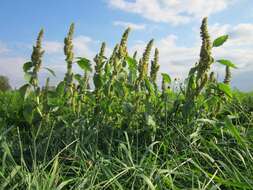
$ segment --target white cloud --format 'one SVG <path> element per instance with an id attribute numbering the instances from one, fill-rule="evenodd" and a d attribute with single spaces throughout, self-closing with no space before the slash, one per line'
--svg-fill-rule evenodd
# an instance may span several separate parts
<path id="1" fill-rule="evenodd" d="M 215 25 L 209 27 L 212 39 L 225 34 L 230 34 L 230 39 L 222 46 L 218 48 L 213 48 L 213 55 L 216 60 L 221 58 L 228 59 L 235 63 L 239 68 L 232 71 L 234 79 L 233 84 L 242 89 L 247 90 L 253 89 L 253 85 L 251 81 L 253 81 L 253 75 L 248 74 L 253 72 L 253 24 L 248 23 L 246 24 L 239 24 L 235 26 L 215 24 Z M 168 35 L 155 42 L 155 47 L 159 48 L 160 54 L 160 72 L 165 72 L 169 74 L 173 77 L 178 77 L 182 79 L 186 77 L 190 68 L 199 60 L 199 54 L 201 42 L 199 36 L 195 43 L 190 47 L 186 46 L 178 45 L 177 40 L 178 40 L 177 36 L 173 35 Z M 137 49 L 140 57 L 145 48 L 146 43 L 142 42 L 138 42 L 134 46 L 130 48 L 132 54 Z M 213 68 L 215 72 L 217 72 L 220 80 L 223 80 L 224 66 L 217 63 L 215 63 Z"/>
<path id="2" fill-rule="evenodd" d="M 120 26 L 126 28 L 130 27 L 132 30 L 143 30 L 147 27 L 146 26 L 145 24 L 138 24 L 129 22 L 119 21 L 114 21 L 113 24 L 115 26 Z"/>
<path id="3" fill-rule="evenodd" d="M 108 4 L 112 7 L 123 11 L 137 14 L 149 20 L 157 22 L 162 22 L 174 24 L 188 23 L 193 19 L 199 18 L 210 15 L 223 10 L 227 8 L 229 4 L 233 3 L 235 0 L 147 0 L 136 0 L 132 1 L 124 0 L 108 0 Z"/>
<path id="4" fill-rule="evenodd" d="M 23 74 L 23 70 L 22 68 L 23 64 L 26 60 L 22 57 L 9 57 L 3 56 L 5 57 L 1 57 L 0 59 L 1 75 L 4 75 L 8 77 L 12 86 L 15 87 L 17 87 L 23 84 L 24 80 Z"/>
<path id="5" fill-rule="evenodd" d="M 94 50 L 92 49 L 97 43 L 97 41 L 96 41 L 91 38 L 90 37 L 81 35 L 82 36 L 78 36 L 73 39 L 74 50 L 75 56 L 85 56 L 90 57 L 94 54 Z M 43 44 L 43 49 L 45 50 L 46 54 L 60 54 L 58 55 L 64 57 L 64 44 L 63 42 L 55 41 L 45 41 Z"/>
<path id="6" fill-rule="evenodd" d="M 91 38 L 87 36 L 78 36 L 73 39 L 74 48 L 75 56 L 85 56 L 89 58 L 91 58 L 93 57 L 95 53 L 94 50 L 94 46 L 96 46 L 97 42 L 98 41 L 96 41 Z"/>
<path id="7" fill-rule="evenodd" d="M 54 84 L 63 78 L 66 71 L 66 67 L 64 52 L 63 48 L 64 46 L 63 42 L 55 41 L 45 41 L 42 45 L 45 51 L 45 55 L 43 57 L 43 67 L 48 67 L 54 70 L 56 74 L 57 78 L 52 77 L 45 69 L 41 69 L 39 76 L 42 85 L 45 83 L 45 79 L 50 76 Z M 0 43 L 0 54 L 6 53 L 0 56 L 0 61 L 1 75 L 5 75 L 9 77 L 12 87 L 20 87 L 24 82 L 23 64 L 30 59 L 29 55 L 26 59 L 22 55 L 17 55 L 17 50 L 13 51 L 6 48 L 6 45 Z M 97 52 L 98 42 L 89 37 L 85 36 L 78 36 L 73 39 L 74 49 L 74 54 L 76 58 L 80 56 L 85 57 L 91 59 L 95 56 L 95 48 Z M 76 72 L 81 72 L 80 68 L 75 64 L 72 69 Z M 25 47 L 28 49 L 33 46 L 26 44 Z"/>
<path id="8" fill-rule="evenodd" d="M 63 53 L 63 43 L 56 41 L 45 41 L 43 44 L 43 48 L 47 54 Z"/>
<path id="9" fill-rule="evenodd" d="M 6 44 L 0 42 L 0 54 L 8 52 L 9 50 L 6 45 Z"/>

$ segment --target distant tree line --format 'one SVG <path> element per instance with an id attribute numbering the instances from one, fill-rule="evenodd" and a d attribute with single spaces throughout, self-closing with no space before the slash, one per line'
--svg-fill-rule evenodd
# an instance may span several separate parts
<path id="1" fill-rule="evenodd" d="M 11 85 L 10 85 L 8 77 L 1 75 L 0 76 L 0 91 L 6 91 L 11 90 Z"/>

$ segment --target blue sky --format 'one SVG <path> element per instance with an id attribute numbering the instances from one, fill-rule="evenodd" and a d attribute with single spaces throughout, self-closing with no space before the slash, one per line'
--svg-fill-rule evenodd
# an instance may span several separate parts
<path id="1" fill-rule="evenodd" d="M 55 70 L 57 74 L 57 78 L 52 80 L 55 82 L 63 77 L 66 66 L 63 55 L 62 44 L 65 35 L 71 22 L 75 23 L 76 27 L 74 44 L 76 56 L 84 56 L 92 58 L 98 49 L 101 42 L 106 40 L 108 47 L 107 49 L 108 55 L 116 42 L 118 42 L 124 29 L 128 26 L 132 26 L 132 32 L 129 39 L 129 47 L 130 53 L 137 49 L 141 55 L 146 43 L 153 38 L 155 39 L 155 46 L 159 48 L 161 53 L 161 72 L 166 72 L 175 77 L 184 78 L 189 69 L 198 59 L 200 42 L 199 35 L 199 27 L 201 20 L 204 16 L 208 16 L 211 36 L 214 38 L 220 35 L 226 34 L 230 34 L 230 41 L 223 47 L 214 50 L 214 57 L 218 59 L 221 58 L 231 59 L 240 68 L 233 71 L 233 86 L 245 90 L 253 90 L 253 0 L 89 0 L 45 0 L 41 1 L 37 0 L 0 0 L 0 74 L 8 75 L 13 86 L 18 87 L 24 82 L 22 70 L 22 63 L 29 60 L 32 48 L 38 32 L 41 28 L 45 28 L 45 36 L 43 46 L 46 51 L 43 64 Z M 214 68 L 221 81 L 224 69 L 225 68 L 216 64 Z M 47 71 L 41 71 L 41 78 L 42 83 L 47 75 Z M 76 72 L 79 72 L 78 68 L 74 68 Z"/>

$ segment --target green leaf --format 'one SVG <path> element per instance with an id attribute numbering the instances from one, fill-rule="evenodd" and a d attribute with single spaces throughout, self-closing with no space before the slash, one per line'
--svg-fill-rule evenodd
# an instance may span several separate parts
<path id="1" fill-rule="evenodd" d="M 168 74 L 164 73 L 162 73 L 162 76 L 165 83 L 171 83 L 171 78 Z"/>
<path id="2" fill-rule="evenodd" d="M 230 134 L 234 136 L 238 143 L 240 143 L 240 144 L 245 146 L 246 145 L 244 139 L 240 134 L 240 133 L 236 127 L 237 126 L 234 126 L 231 120 L 227 117 L 225 120 L 225 124 L 229 129 Z"/>
<path id="3" fill-rule="evenodd" d="M 236 65 L 234 64 L 230 61 L 229 60 L 221 59 L 222 60 L 217 60 L 217 62 L 223 65 L 231 67 L 236 69 L 238 67 L 234 66 Z"/>
<path id="4" fill-rule="evenodd" d="M 218 89 L 223 92 L 228 96 L 231 98 L 232 98 L 232 92 L 230 87 L 231 86 L 223 83 L 219 83 L 218 85 Z"/>
<path id="5" fill-rule="evenodd" d="M 23 86 L 19 88 L 19 91 L 20 95 L 24 98 L 22 99 L 26 99 L 30 94 L 31 92 L 31 86 L 28 84 L 24 85 Z"/>
<path id="6" fill-rule="evenodd" d="M 46 67 L 43 68 L 50 72 L 50 74 L 52 74 L 55 78 L 56 76 L 55 72 L 51 69 Z"/>
<path id="7" fill-rule="evenodd" d="M 57 86 L 56 91 L 58 95 L 63 95 L 64 93 L 65 86 L 65 82 L 64 81 L 60 82 Z"/>
<path id="8" fill-rule="evenodd" d="M 90 60 L 86 59 L 87 58 L 78 57 L 78 59 L 77 63 L 81 69 L 84 69 L 82 70 L 92 72 L 92 68 L 91 65 Z"/>
<path id="9" fill-rule="evenodd" d="M 56 190 L 61 190 L 71 182 L 75 180 L 74 179 L 71 179 L 64 181 L 60 183 Z"/>
<path id="10" fill-rule="evenodd" d="M 30 70 L 33 66 L 33 63 L 31 62 L 27 62 L 25 63 L 24 63 L 23 67 L 23 71 L 26 72 Z"/>
<path id="11" fill-rule="evenodd" d="M 133 71 L 137 70 L 137 61 L 134 59 L 128 56 L 126 59 L 126 61 L 129 67 L 129 70 Z"/>
<path id="12" fill-rule="evenodd" d="M 79 83 L 82 79 L 82 76 L 79 74 L 75 74 L 74 77 Z"/>
<path id="13" fill-rule="evenodd" d="M 93 80 L 94 82 L 95 87 L 98 89 L 100 89 L 102 87 L 103 83 L 103 81 L 100 75 L 94 74 Z"/>
<path id="14" fill-rule="evenodd" d="M 221 36 L 214 40 L 213 45 L 213 47 L 218 47 L 222 45 L 228 40 L 229 36 L 228 35 L 225 35 Z"/>
<path id="15" fill-rule="evenodd" d="M 154 95 L 154 87 L 152 83 L 146 78 L 145 79 L 145 85 L 148 90 L 148 92 L 152 95 Z"/>
<path id="16" fill-rule="evenodd" d="M 30 83 L 32 76 L 32 72 L 25 72 L 24 79 L 29 83 Z"/>

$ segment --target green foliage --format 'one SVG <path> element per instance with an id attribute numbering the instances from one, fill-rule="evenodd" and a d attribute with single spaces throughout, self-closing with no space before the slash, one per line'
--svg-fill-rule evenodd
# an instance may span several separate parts
<path id="1" fill-rule="evenodd" d="M 238 68 L 234 65 L 236 64 L 234 64 L 230 61 L 229 60 L 221 59 L 222 60 L 217 60 L 217 62 L 223 65 L 233 68 Z"/>
<path id="2" fill-rule="evenodd" d="M 127 40 L 131 29 L 127 29 L 109 57 L 105 57 L 106 44 L 102 43 L 100 50 L 93 61 L 83 57 L 74 58 L 72 41 L 74 30 L 73 23 L 65 40 L 64 52 L 66 57 L 67 71 L 64 79 L 54 88 L 50 88 L 49 78 L 44 87 L 40 88 L 38 84 L 38 79 L 33 74 L 38 65 L 41 67 L 42 49 L 41 45 L 42 33 L 38 36 L 37 44 L 34 48 L 31 61 L 24 64 L 23 69 L 26 74 L 32 77 L 18 90 L 0 93 L 0 189 L 124 189 L 253 189 L 252 173 L 253 169 L 253 95 L 231 90 L 230 86 L 231 74 L 229 69 L 236 66 L 227 61 L 222 63 L 227 67 L 224 81 L 218 81 L 211 67 L 215 60 L 212 56 L 212 48 L 220 46 L 227 40 L 226 36 L 216 39 L 212 46 L 207 27 L 207 17 L 202 20 L 201 32 L 202 44 L 199 61 L 190 69 L 187 79 L 178 86 L 169 74 L 162 73 L 162 90 L 156 83 L 159 67 L 159 52 L 156 48 L 154 58 L 150 62 L 150 56 L 153 44 L 153 39 L 148 43 L 141 59 L 137 62 L 137 52 L 131 57 L 127 50 Z M 73 73 L 72 66 L 75 62 L 83 70 L 83 74 Z M 89 82 L 89 77 L 93 73 L 93 83 Z M 54 76 L 52 69 L 46 68 Z M 40 70 L 36 69 L 36 76 Z"/>
<path id="3" fill-rule="evenodd" d="M 221 36 L 214 40 L 213 45 L 213 47 L 217 47 L 221 46 L 228 40 L 229 36 L 228 35 L 225 35 Z"/>

